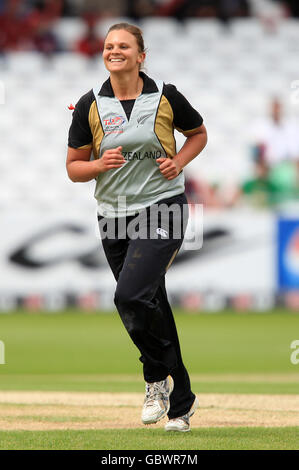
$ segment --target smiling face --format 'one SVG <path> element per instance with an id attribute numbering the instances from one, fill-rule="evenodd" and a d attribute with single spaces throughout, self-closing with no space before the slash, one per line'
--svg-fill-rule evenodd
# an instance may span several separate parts
<path id="1" fill-rule="evenodd" d="M 114 30 L 109 32 L 105 40 L 103 55 L 104 64 L 110 73 L 115 73 L 130 72 L 138 70 L 138 72 L 145 58 L 145 53 L 140 51 L 135 36 L 126 30 Z"/>

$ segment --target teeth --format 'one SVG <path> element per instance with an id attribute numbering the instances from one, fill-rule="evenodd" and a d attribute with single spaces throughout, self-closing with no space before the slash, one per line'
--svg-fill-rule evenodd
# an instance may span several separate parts
<path id="1" fill-rule="evenodd" d="M 110 59 L 111 62 L 119 62 L 123 60 L 124 59 Z"/>

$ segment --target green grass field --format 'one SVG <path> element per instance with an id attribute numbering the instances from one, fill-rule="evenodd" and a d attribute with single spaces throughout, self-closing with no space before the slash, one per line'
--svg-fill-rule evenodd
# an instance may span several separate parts
<path id="1" fill-rule="evenodd" d="M 60 314 L 14 313 L 0 316 L 0 338 L 5 344 L 5 364 L 0 365 L 0 391 L 33 391 L 102 392 L 117 393 L 132 392 L 143 393 L 142 364 L 138 361 L 139 353 L 132 343 L 116 313 L 86 314 L 69 311 Z M 260 314 L 239 314 L 228 312 L 220 314 L 186 314 L 180 311 L 175 311 L 176 319 L 184 360 L 191 377 L 193 391 L 199 394 L 254 394 L 291 395 L 296 398 L 299 388 L 299 366 L 291 363 L 291 342 L 299 337 L 299 315 L 282 311 Z M 268 448 L 291 449 L 298 448 L 298 426 L 268 427 L 196 427 L 187 435 L 166 435 L 163 429 L 131 429 L 127 432 L 123 429 L 99 429 L 32 431 L 9 427 L 2 431 L 0 418 L 0 449 L 28 448 L 141 449 L 241 449 Z M 6 422 L 14 422 L 11 416 Z"/>
<path id="2" fill-rule="evenodd" d="M 0 432 L 0 450 L 5 449 L 16 450 L 20 449 L 33 450 L 37 449 L 46 450 L 139 450 L 267 450 L 298 450 L 299 434 L 299 428 L 254 428 L 221 428 L 193 429 L 191 433 L 170 434 L 160 430 L 153 430 L 149 429 L 135 430 L 130 429 L 126 430 L 68 431 L 37 432 L 31 431 L 7 432 Z"/>

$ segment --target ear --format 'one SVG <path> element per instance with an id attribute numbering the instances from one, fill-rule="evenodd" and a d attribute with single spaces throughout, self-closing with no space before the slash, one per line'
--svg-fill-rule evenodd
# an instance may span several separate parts
<path id="1" fill-rule="evenodd" d="M 146 55 L 146 53 L 145 52 L 141 52 L 138 57 L 137 62 L 141 64 L 145 61 Z"/>

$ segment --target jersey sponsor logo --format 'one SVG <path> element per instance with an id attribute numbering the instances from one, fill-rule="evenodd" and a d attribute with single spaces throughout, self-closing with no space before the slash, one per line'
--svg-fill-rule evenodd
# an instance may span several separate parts
<path id="1" fill-rule="evenodd" d="M 105 134 L 118 133 L 122 133 L 123 131 L 123 125 L 126 121 L 126 119 L 122 116 L 114 116 L 103 120 Z"/>
<path id="2" fill-rule="evenodd" d="M 159 149 L 158 151 L 147 151 L 142 153 L 142 152 L 139 151 L 137 152 L 128 151 L 130 152 L 124 151 L 122 153 L 125 159 L 129 161 L 134 160 L 154 159 L 155 160 L 161 157 L 162 157 L 162 153 Z"/>
<path id="3" fill-rule="evenodd" d="M 137 128 L 139 125 L 143 125 L 147 119 L 151 117 L 152 114 L 150 113 L 151 114 L 144 115 L 137 118 Z"/>

